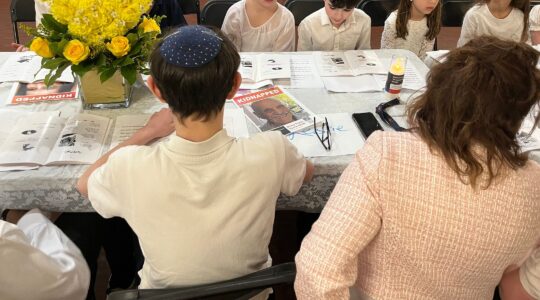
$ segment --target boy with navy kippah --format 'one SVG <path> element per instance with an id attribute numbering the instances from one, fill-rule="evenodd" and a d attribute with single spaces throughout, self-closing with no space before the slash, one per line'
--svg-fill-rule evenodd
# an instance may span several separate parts
<path id="1" fill-rule="evenodd" d="M 141 288 L 158 288 L 195 285 L 235 278 L 269 266 L 268 246 L 272 232 L 277 197 L 281 193 L 292 195 L 297 193 L 303 182 L 309 182 L 314 168 L 280 132 L 267 132 L 244 139 L 231 138 L 223 128 L 223 117 L 225 100 L 234 96 L 241 82 L 241 76 L 237 71 L 240 59 L 234 45 L 222 34 L 201 26 L 186 26 L 180 28 L 158 44 L 151 57 L 151 74 L 147 85 L 159 100 L 168 104 L 170 108 L 154 114 L 145 127 L 89 167 L 78 182 L 78 190 L 89 198 L 95 210 L 105 217 L 120 216 L 125 218 L 138 236 L 146 260 L 141 271 Z M 174 132 L 171 138 L 152 147 L 145 144 Z"/>

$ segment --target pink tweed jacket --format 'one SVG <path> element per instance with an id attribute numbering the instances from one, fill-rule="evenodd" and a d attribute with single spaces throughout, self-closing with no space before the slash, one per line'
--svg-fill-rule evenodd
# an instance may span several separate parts
<path id="1" fill-rule="evenodd" d="M 296 255 L 297 273 L 295 288 L 298 299 L 349 299 L 349 287 L 353 287 L 366 299 L 492 299 L 493 293 L 505 269 L 522 261 L 540 237 L 540 165 L 531 161 L 518 170 L 508 170 L 487 189 L 474 188 L 463 183 L 439 155 L 430 152 L 428 146 L 418 137 L 412 133 L 376 132 L 368 140 L 342 175 L 319 219 L 303 242 L 300 252 Z"/>

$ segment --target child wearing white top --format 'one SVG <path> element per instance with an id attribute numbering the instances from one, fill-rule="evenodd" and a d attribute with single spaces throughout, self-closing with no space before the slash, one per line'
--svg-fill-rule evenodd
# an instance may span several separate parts
<path id="1" fill-rule="evenodd" d="M 328 51 L 370 49 L 371 23 L 370 17 L 363 11 L 355 8 L 361 0 L 324 0 L 324 7 L 305 18 L 300 24 L 298 30 L 299 41 L 297 51 Z"/>
<path id="2" fill-rule="evenodd" d="M 407 49 L 414 53 L 423 60 L 426 56 L 426 52 L 433 50 L 435 39 L 440 31 L 441 25 L 441 5 L 439 0 L 401 0 L 397 11 L 392 12 L 386 20 L 381 39 L 381 49 Z"/>
<path id="3" fill-rule="evenodd" d="M 462 46 L 472 39 L 484 35 L 494 36 L 500 39 L 518 42 L 524 42 L 528 40 L 528 28 L 527 28 L 529 16 L 530 4 L 530 0 L 482 0 L 479 4 L 475 5 L 468 10 L 464 18 L 460 36 L 457 44 L 458 48 Z"/>
<path id="4" fill-rule="evenodd" d="M 293 14 L 287 9 L 275 0 L 241 0 L 230 7 L 227 12 L 221 29 L 233 43 L 239 52 L 269 52 L 294 51 L 295 41 L 295 23 Z"/>
<path id="5" fill-rule="evenodd" d="M 530 29 L 529 27 L 531 38 L 532 44 L 535 45 L 540 44 L 540 5 L 536 5 L 531 9 L 530 14 Z"/>
<path id="6" fill-rule="evenodd" d="M 159 288 L 195 285 L 220 281 L 238 277 L 263 269 L 270 264 L 268 246 L 271 237 L 277 199 L 280 193 L 292 196 L 298 192 L 303 182 L 309 182 L 313 173 L 313 165 L 303 157 L 284 135 L 275 131 L 254 135 L 247 139 L 240 139 L 229 136 L 223 126 L 225 100 L 233 97 L 240 86 L 241 76 L 238 72 L 240 57 L 231 41 L 221 33 L 198 25 L 181 27 L 157 44 L 150 58 L 151 75 L 146 82 L 159 101 L 168 103 L 170 109 L 165 109 L 153 115 L 146 126 L 94 163 L 79 179 L 77 186 L 82 195 L 89 198 L 95 210 L 105 217 L 120 216 L 126 219 L 137 235 L 145 258 L 139 288 Z M 169 139 L 152 146 L 145 146 L 157 138 L 171 135 Z"/>

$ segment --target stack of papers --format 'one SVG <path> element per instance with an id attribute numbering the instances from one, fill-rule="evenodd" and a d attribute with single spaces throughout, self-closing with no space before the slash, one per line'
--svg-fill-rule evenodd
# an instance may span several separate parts
<path id="1" fill-rule="evenodd" d="M 0 69 L 0 82 L 24 82 L 28 83 L 38 81 L 42 81 L 49 72 L 51 70 L 45 69 L 41 69 L 41 60 L 42 58 L 33 52 L 27 51 L 29 52 L 17 52 L 10 55 Z M 71 68 L 67 68 L 56 81 L 65 82 L 74 82 L 74 78 L 71 71 Z"/>
<path id="2" fill-rule="evenodd" d="M 241 89 L 256 89 L 267 85 L 272 84 L 272 79 L 289 79 L 291 76 L 291 72 L 290 55 L 286 54 L 272 53 L 263 53 L 259 54 L 241 54 L 241 62 L 239 67 L 239 71 L 242 77 L 242 82 Z"/>

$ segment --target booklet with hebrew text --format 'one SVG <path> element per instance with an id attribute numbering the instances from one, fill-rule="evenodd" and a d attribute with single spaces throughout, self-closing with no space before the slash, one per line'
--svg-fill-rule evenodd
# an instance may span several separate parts
<path id="1" fill-rule="evenodd" d="M 9 167 L 13 170 L 20 166 L 24 169 L 30 166 L 76 164 L 90 164 L 94 162 L 101 156 L 104 149 L 104 141 L 107 136 L 111 122 L 110 118 L 89 114 L 79 114 L 66 119 L 57 115 L 33 114 L 18 119 L 0 146 L 0 166 Z"/>
<path id="2" fill-rule="evenodd" d="M 254 83 L 266 80 L 289 78 L 291 77 L 291 72 L 290 55 L 287 54 L 273 53 L 249 54 L 241 53 L 241 62 L 239 67 L 239 71 L 242 76 L 243 82 L 248 83 Z"/>
<path id="3" fill-rule="evenodd" d="M 49 69 L 41 69 L 41 60 L 42 58 L 32 51 L 28 51 L 26 52 L 18 52 L 12 53 L 0 68 L 0 82 L 24 82 L 28 83 L 32 82 L 43 81 L 49 72 Z M 74 82 L 74 77 L 69 66 L 56 81 L 65 82 Z"/>
<path id="4" fill-rule="evenodd" d="M 375 52 L 363 50 L 350 50 L 342 52 L 317 52 L 315 61 L 318 68 L 320 76 L 324 77 L 345 76 L 355 76 L 369 74 L 387 74 L 388 70 L 385 69 Z"/>

